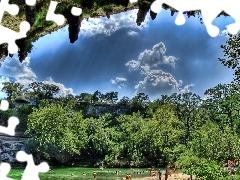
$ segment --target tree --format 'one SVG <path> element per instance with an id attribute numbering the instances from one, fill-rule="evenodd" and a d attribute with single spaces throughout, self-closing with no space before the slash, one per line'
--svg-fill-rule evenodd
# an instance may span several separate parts
<path id="1" fill-rule="evenodd" d="M 3 87 L 1 91 L 6 93 L 8 97 L 7 98 L 8 100 L 12 100 L 18 96 L 22 95 L 23 91 L 23 87 L 25 87 L 19 83 L 13 82 L 4 82 L 3 85 Z"/>
<path id="2" fill-rule="evenodd" d="M 122 153 L 125 158 L 127 158 L 128 164 L 129 167 L 139 165 L 142 163 L 141 159 L 143 159 L 141 152 L 142 147 L 141 147 L 140 143 L 142 132 L 142 127 L 144 123 L 144 121 L 139 112 L 138 113 L 134 113 L 131 115 L 120 115 L 120 116 L 116 118 L 119 124 L 119 130 L 121 133 L 121 140 L 120 140 L 122 147 Z"/>
<path id="3" fill-rule="evenodd" d="M 63 102 L 53 103 L 49 103 L 47 100 L 43 101 L 45 105 L 38 109 L 33 107 L 33 111 L 28 117 L 28 125 L 27 129 L 26 134 L 33 136 L 36 141 L 40 142 L 40 145 L 44 145 L 49 144 L 58 147 L 60 152 L 61 151 L 65 150 L 72 154 L 76 153 L 79 154 L 82 148 L 84 148 L 87 142 L 86 124 L 82 116 L 81 112 L 76 112 L 72 111 L 74 103 L 70 102 L 65 106 Z"/>
<path id="4" fill-rule="evenodd" d="M 118 105 L 126 107 L 129 106 L 130 101 L 128 97 L 126 96 L 125 96 L 118 101 Z"/>
<path id="5" fill-rule="evenodd" d="M 137 95 L 130 100 L 130 111 L 132 112 L 136 112 L 140 111 L 142 113 L 146 110 L 149 99 L 149 96 L 144 93 L 138 93 Z"/>
<path id="6" fill-rule="evenodd" d="M 104 93 L 103 95 L 100 91 L 96 90 L 98 91 L 95 91 L 92 97 L 92 102 L 94 103 L 98 103 L 103 101 L 104 99 Z"/>
<path id="7" fill-rule="evenodd" d="M 116 102 L 118 99 L 118 92 L 109 92 L 107 93 L 106 93 L 104 97 L 105 97 L 106 102 L 110 103 L 111 104 L 117 103 Z"/>
<path id="8" fill-rule="evenodd" d="M 118 155 L 120 146 L 118 145 L 122 142 L 119 141 L 119 134 L 114 127 L 110 125 L 110 124 L 112 120 L 112 116 L 109 114 L 105 114 L 96 119 L 92 117 L 85 119 L 86 125 L 87 123 L 88 144 L 87 148 L 86 148 L 85 152 L 88 157 L 88 158 L 92 163 L 93 164 L 97 162 L 106 160 L 107 162 L 108 167 L 110 165 L 108 164 L 117 165 L 113 163 L 113 162 L 116 156 Z M 112 156 L 112 159 L 109 158 L 109 156 Z"/>
<path id="9" fill-rule="evenodd" d="M 224 56 L 226 57 L 222 58 L 218 58 L 221 63 L 229 68 L 235 69 L 235 80 L 238 81 L 240 80 L 240 68 L 239 64 L 240 56 L 240 35 L 238 35 L 234 36 L 229 34 L 229 39 L 227 40 L 225 45 L 223 45 L 219 46 L 223 49 Z"/>
<path id="10" fill-rule="evenodd" d="M 222 129 L 227 125 L 234 131 L 239 131 L 237 127 L 240 127 L 240 121 L 239 116 L 240 108 L 239 103 L 240 97 L 239 92 L 240 86 L 235 84 L 218 84 L 218 85 L 212 88 L 208 89 L 205 93 L 207 97 L 205 101 L 204 102 L 203 106 L 208 109 L 208 111 L 210 114 L 211 120 L 212 120 L 218 123 Z"/>
<path id="11" fill-rule="evenodd" d="M 78 96 L 76 96 L 77 100 L 80 102 L 84 102 L 91 103 L 91 102 L 93 95 L 89 93 L 82 93 Z"/>
<path id="12" fill-rule="evenodd" d="M 240 156 L 240 154 L 239 147 L 240 149 L 239 139 L 238 135 L 236 133 L 232 133 L 230 128 L 227 125 L 222 131 L 217 124 L 211 121 L 207 121 L 205 125 L 204 125 L 198 130 L 194 132 L 192 140 L 188 142 L 188 147 L 197 157 L 206 159 L 217 162 L 217 163 L 222 164 L 228 160 L 229 159 L 233 159 Z"/>
<path id="13" fill-rule="evenodd" d="M 179 161 L 181 165 L 181 166 L 185 168 L 184 171 L 185 174 L 194 175 L 198 178 L 208 179 L 209 180 L 213 180 L 221 178 L 227 179 L 225 178 L 228 176 L 228 172 L 225 170 L 220 168 L 220 166 L 214 161 L 210 161 L 206 159 L 202 158 L 198 158 L 197 156 L 191 155 L 190 156 L 186 154 L 187 155 L 184 155 L 180 156 L 180 160 Z M 190 179 L 192 180 L 192 178 Z"/>
<path id="14" fill-rule="evenodd" d="M 178 118 L 184 125 L 185 136 L 183 140 L 183 141 L 186 145 L 188 141 L 191 140 L 191 133 L 197 128 L 199 127 L 195 126 L 197 118 L 196 119 L 197 112 L 198 114 L 198 109 L 200 106 L 202 102 L 200 96 L 191 92 L 190 92 L 188 93 L 179 94 L 175 93 L 168 97 L 163 97 L 165 98 L 164 100 L 165 102 L 169 102 L 174 111 Z"/>
<path id="15" fill-rule="evenodd" d="M 50 99 L 60 91 L 60 89 L 57 85 L 51 84 L 40 82 L 33 82 L 28 85 L 30 90 L 32 90 L 33 95 L 37 96 L 39 100 L 44 99 Z"/>
<path id="16" fill-rule="evenodd" d="M 183 137 L 184 133 L 183 128 L 183 123 L 179 121 L 177 117 L 169 104 L 165 104 L 161 106 L 154 112 L 154 113 L 152 117 L 146 119 L 143 127 L 140 132 L 141 132 L 140 136 L 139 137 L 141 142 L 142 152 L 146 158 L 147 157 L 148 157 L 150 162 L 159 164 L 166 165 L 166 163 L 169 159 L 171 155 L 168 154 L 169 150 L 173 149 L 180 141 Z"/>

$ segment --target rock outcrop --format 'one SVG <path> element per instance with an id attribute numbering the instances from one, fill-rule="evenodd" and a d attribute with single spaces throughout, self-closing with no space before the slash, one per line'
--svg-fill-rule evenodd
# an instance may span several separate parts
<path id="1" fill-rule="evenodd" d="M 18 161 L 16 159 L 16 153 L 21 150 L 25 150 L 24 146 L 24 142 L 22 141 L 6 141 L 0 140 L 0 163 L 1 161 L 3 162 L 14 163 L 18 163 Z"/>

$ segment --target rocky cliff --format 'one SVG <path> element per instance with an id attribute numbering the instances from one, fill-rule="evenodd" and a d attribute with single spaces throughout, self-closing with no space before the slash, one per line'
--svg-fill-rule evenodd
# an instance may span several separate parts
<path id="1" fill-rule="evenodd" d="M 28 139 L 26 136 L 22 135 L 22 133 L 17 133 L 16 136 L 8 136 L 0 133 L 0 162 L 8 162 L 13 164 L 16 163 L 17 165 L 18 161 L 16 159 L 16 153 L 21 150 L 25 150 L 24 146 L 24 142 Z"/>

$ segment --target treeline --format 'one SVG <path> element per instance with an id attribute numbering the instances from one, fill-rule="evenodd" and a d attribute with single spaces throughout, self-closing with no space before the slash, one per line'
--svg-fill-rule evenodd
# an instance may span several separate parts
<path id="1" fill-rule="evenodd" d="M 47 160 L 50 164 L 55 165 L 59 164 L 66 165 L 81 164 L 93 166 L 116 167 L 128 167 L 165 166 L 170 162 L 175 162 L 176 167 L 183 167 L 190 174 L 196 174 L 199 176 L 209 176 L 208 179 L 217 178 L 226 176 L 226 172 L 219 168 L 229 159 L 239 158 L 240 154 L 240 133 L 239 129 L 240 123 L 240 108 L 239 104 L 240 96 L 240 88 L 239 84 L 220 84 L 210 89 L 206 90 L 204 99 L 198 95 L 190 92 L 181 94 L 164 95 L 159 99 L 150 102 L 148 95 L 141 93 L 130 99 L 126 97 L 119 100 L 116 92 L 103 94 L 97 91 L 93 94 L 84 93 L 78 96 L 70 95 L 66 97 L 53 98 L 58 91 L 57 86 L 40 83 L 34 83 L 30 85 L 28 90 L 24 90 L 14 83 L 5 83 L 2 91 L 7 92 L 9 101 L 20 95 L 34 97 L 37 103 L 35 107 L 29 106 L 15 107 L 14 113 L 21 113 L 20 120 L 26 121 L 26 134 L 32 138 L 26 143 L 26 150 L 34 155 L 36 161 Z M 89 117 L 84 115 L 83 110 L 79 105 L 83 102 L 109 104 L 115 105 L 119 103 L 131 107 L 131 111 L 125 114 L 114 115 L 110 114 L 105 114 L 98 117 Z M 1 112 L 1 116 L 9 117 L 11 109 L 6 112 Z M 207 171 L 203 169 L 207 167 Z"/>

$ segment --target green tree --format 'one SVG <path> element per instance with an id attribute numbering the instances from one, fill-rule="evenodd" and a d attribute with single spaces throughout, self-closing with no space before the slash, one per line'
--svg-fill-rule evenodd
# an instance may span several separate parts
<path id="1" fill-rule="evenodd" d="M 228 67 L 229 68 L 235 69 L 235 80 L 238 81 L 240 80 L 240 68 L 239 64 L 240 56 L 240 35 L 238 35 L 234 36 L 229 34 L 229 39 L 227 40 L 225 45 L 223 45 L 219 46 L 223 49 L 224 57 L 225 58 L 219 58 L 219 60 L 223 65 Z"/>
<path id="2" fill-rule="evenodd" d="M 116 102 L 118 99 L 118 92 L 109 92 L 105 94 L 105 98 L 106 102 L 110 103 L 111 104 L 117 103 Z"/>
<path id="3" fill-rule="evenodd" d="M 33 107 L 33 111 L 28 117 L 28 125 L 27 129 L 26 134 L 30 135 L 42 145 L 50 144 L 58 147 L 60 152 L 61 151 L 65 150 L 72 154 L 76 153 L 79 154 L 81 150 L 86 146 L 87 140 L 86 125 L 81 112 L 74 112 L 73 107 L 74 103 L 70 102 L 66 105 L 62 102 L 54 103 L 50 103 L 46 100 L 42 102 L 44 102 L 44 106 L 38 109 Z"/>
<path id="4" fill-rule="evenodd" d="M 209 110 L 208 111 L 211 119 L 212 120 L 219 124 L 222 129 L 226 126 L 229 126 L 232 130 L 233 131 L 239 131 L 240 121 L 239 116 L 240 108 L 239 99 L 240 101 L 239 88 L 240 86 L 232 84 L 219 84 L 213 88 L 208 89 L 204 94 L 208 97 L 207 98 L 204 102 L 204 107 Z"/>
<path id="5" fill-rule="evenodd" d="M 30 91 L 29 93 L 34 96 L 37 96 L 39 100 L 44 99 L 50 99 L 60 91 L 60 89 L 57 85 L 51 84 L 40 82 L 33 82 L 28 85 Z"/>
<path id="6" fill-rule="evenodd" d="M 184 125 L 184 130 L 185 136 L 183 140 L 182 138 L 182 142 L 186 145 L 189 140 L 191 140 L 192 134 L 198 127 L 199 126 L 195 126 L 197 122 L 199 119 L 196 118 L 198 113 L 198 109 L 200 106 L 202 102 L 202 100 L 199 95 L 198 95 L 191 92 L 187 93 L 179 94 L 175 93 L 173 94 L 167 98 L 166 96 L 164 102 L 169 102 L 169 103 L 173 109 L 178 118 Z"/>
<path id="7" fill-rule="evenodd" d="M 116 118 L 118 123 L 119 123 L 119 130 L 121 133 L 121 140 L 123 148 L 123 157 L 124 155 L 126 159 L 127 157 L 128 165 L 129 167 L 139 165 L 143 162 L 141 162 L 142 157 L 141 150 L 142 148 L 140 144 L 141 136 L 141 130 L 144 123 L 144 121 L 142 117 L 138 111 L 138 113 L 134 113 L 131 115 L 121 115 Z"/>
<path id="8" fill-rule="evenodd" d="M 1 91 L 6 93 L 7 95 L 7 100 L 11 102 L 10 103 L 18 96 L 24 95 L 23 94 L 23 88 L 24 86 L 19 83 L 13 82 L 4 82 L 3 85 L 3 89 L 2 87 Z"/>
<path id="9" fill-rule="evenodd" d="M 240 156 L 239 148 L 240 146 L 239 141 L 240 143 L 239 138 L 237 134 L 231 132 L 231 129 L 227 125 L 222 131 L 216 123 L 210 121 L 206 121 L 208 122 L 199 129 L 199 130 L 194 132 L 194 135 L 192 141 L 189 141 L 188 148 L 192 150 L 195 154 L 197 156 L 200 158 L 204 158 L 210 160 L 218 162 L 219 164 L 223 164 L 225 162 L 229 159 L 233 159 Z"/>

